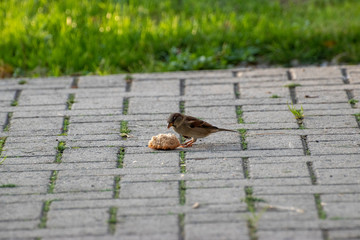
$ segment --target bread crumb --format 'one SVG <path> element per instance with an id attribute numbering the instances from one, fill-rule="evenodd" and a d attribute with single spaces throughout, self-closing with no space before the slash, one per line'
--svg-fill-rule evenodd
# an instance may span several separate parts
<path id="1" fill-rule="evenodd" d="M 173 134 L 158 134 L 157 136 L 153 136 L 151 140 L 149 141 L 148 146 L 149 148 L 161 150 L 171 150 L 176 148 L 180 146 L 180 143 L 177 137 Z"/>

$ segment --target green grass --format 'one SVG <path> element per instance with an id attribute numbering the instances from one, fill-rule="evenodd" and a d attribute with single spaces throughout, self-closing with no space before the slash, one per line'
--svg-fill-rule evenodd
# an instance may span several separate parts
<path id="1" fill-rule="evenodd" d="M 11 106 L 17 106 L 18 105 L 18 101 L 16 100 L 14 100 L 11 102 Z"/>
<path id="2" fill-rule="evenodd" d="M 4 133 L 5 132 L 9 131 L 10 127 L 10 123 L 13 115 L 13 112 L 9 112 L 7 115 L 7 120 L 5 125 L 3 129 Z"/>
<path id="3" fill-rule="evenodd" d="M 354 114 L 355 117 L 358 122 L 360 122 L 360 113 L 356 113 L 358 114 Z"/>
<path id="4" fill-rule="evenodd" d="M 123 168 L 123 164 L 125 155 L 125 148 L 121 147 L 120 146 L 117 156 L 117 168 Z"/>
<path id="5" fill-rule="evenodd" d="M 120 185 L 121 177 L 119 176 L 115 176 L 114 181 L 114 193 L 113 197 L 114 199 L 118 199 L 119 198 L 120 190 L 121 186 Z"/>
<path id="6" fill-rule="evenodd" d="M 65 149 L 66 149 L 66 145 L 65 141 L 60 141 L 59 140 L 58 145 L 56 148 L 57 151 L 56 156 L 55 163 L 61 163 L 62 161 L 62 155 Z"/>
<path id="7" fill-rule="evenodd" d="M 358 103 L 360 101 L 358 100 L 353 98 L 349 100 L 348 99 L 348 103 L 352 105 L 354 105 Z"/>
<path id="8" fill-rule="evenodd" d="M 241 124 L 245 123 L 243 117 L 242 118 L 243 114 L 243 111 L 241 106 L 236 106 L 236 112 L 238 123 Z"/>
<path id="9" fill-rule="evenodd" d="M 109 228 L 108 228 L 110 233 L 113 234 L 114 234 L 116 230 L 117 218 L 117 214 L 118 208 L 116 207 L 110 207 L 109 210 L 109 217 L 108 224 Z"/>
<path id="10" fill-rule="evenodd" d="M 4 147 L 7 137 L 0 137 L 0 165 L 6 160 L 7 156 L 2 156 L 2 153 L 4 149 Z"/>
<path id="11" fill-rule="evenodd" d="M 279 95 L 275 94 L 274 94 L 269 98 L 281 98 Z"/>
<path id="12" fill-rule="evenodd" d="M 250 240 L 256 240 L 258 239 L 257 232 L 257 226 L 261 216 L 263 212 L 267 210 L 267 208 L 264 208 L 261 212 L 257 214 L 256 205 L 256 203 L 261 202 L 266 202 L 265 200 L 253 196 L 253 188 L 251 187 L 245 187 L 245 194 L 246 196 L 244 200 L 243 198 L 243 202 L 245 202 L 247 206 L 247 210 L 251 213 L 250 217 L 249 215 L 247 221 L 247 225 L 249 232 L 249 236 Z"/>
<path id="13" fill-rule="evenodd" d="M 121 121 L 120 128 L 120 134 L 123 140 L 124 139 L 128 139 L 126 138 L 130 135 L 128 135 L 131 131 L 128 127 L 128 121 Z"/>
<path id="14" fill-rule="evenodd" d="M 180 101 L 179 104 L 179 109 L 180 113 L 185 114 L 185 101 Z"/>
<path id="15" fill-rule="evenodd" d="M 181 151 L 179 152 L 180 160 L 179 164 L 180 168 L 180 173 L 184 173 L 182 174 L 186 173 L 186 168 L 185 153 L 186 155 L 185 151 Z"/>
<path id="16" fill-rule="evenodd" d="M 185 180 L 180 180 L 179 183 L 179 201 L 180 205 L 185 205 L 186 201 L 186 184 Z"/>
<path id="17" fill-rule="evenodd" d="M 62 132 L 62 133 L 58 135 L 62 136 L 67 136 L 68 132 L 68 128 L 70 123 L 70 118 L 69 116 L 65 116 L 63 122 L 63 126 L 61 130 Z"/>
<path id="18" fill-rule="evenodd" d="M 125 79 L 126 82 L 131 82 L 133 80 L 133 76 L 129 74 L 127 74 L 124 79 Z"/>
<path id="19" fill-rule="evenodd" d="M 246 140 L 246 138 L 247 130 L 245 129 L 238 129 L 238 131 L 240 134 L 241 142 L 242 150 L 247 150 L 248 144 Z"/>
<path id="20" fill-rule="evenodd" d="M 66 104 L 67 102 L 67 109 L 70 110 L 72 109 L 72 107 L 75 102 L 75 94 L 69 94 L 68 98 Z"/>
<path id="21" fill-rule="evenodd" d="M 74 1 L 70 0 L 56 1 L 6 0 L 0 2 L 0 65 L 14 76 L 64 75 L 73 74 L 105 74 L 125 72 L 129 73 L 134 72 L 226 68 L 242 63 L 254 64 L 261 63 L 288 65 L 295 59 L 302 64 L 319 63 L 336 59 L 340 62 L 355 63 L 360 62 L 360 46 L 358 42 L 360 35 L 360 2 L 356 0 L 312 0 L 302 1 L 226 0 L 164 0 L 160 1 L 150 0 L 117 1 L 107 0 Z"/>
<path id="22" fill-rule="evenodd" d="M 19 86 L 20 85 L 24 85 L 27 84 L 27 81 L 25 80 L 22 80 L 18 81 Z"/>
<path id="23" fill-rule="evenodd" d="M 45 228 L 47 227 L 48 213 L 50 209 L 50 206 L 53 200 L 48 200 L 43 203 L 42 214 L 41 212 L 40 222 L 38 226 L 40 228 Z"/>
<path id="24" fill-rule="evenodd" d="M 123 115 L 127 115 L 128 114 L 129 102 L 129 98 L 124 98 L 123 101 L 123 108 L 122 113 Z"/>
<path id="25" fill-rule="evenodd" d="M 295 83 L 289 83 L 291 84 L 284 85 L 284 87 L 293 88 L 300 86 L 301 86 L 301 84 Z"/>
<path id="26" fill-rule="evenodd" d="M 0 185 L 0 188 L 14 188 L 17 186 L 14 184 L 2 184 L 4 185 Z"/>
<path id="27" fill-rule="evenodd" d="M 55 185 L 57 178 L 58 172 L 57 170 L 53 170 L 50 177 L 49 185 L 48 189 L 48 193 L 52 194 L 54 193 Z"/>
<path id="28" fill-rule="evenodd" d="M 287 105 L 289 110 L 294 116 L 297 120 L 301 120 L 304 119 L 304 111 L 302 105 L 300 109 L 296 109 L 296 108 L 292 103 L 291 106 L 288 104 Z"/>
<path id="29" fill-rule="evenodd" d="M 320 194 L 314 194 L 315 201 L 318 213 L 318 217 L 323 220 L 327 218 L 327 215 L 324 209 L 321 201 Z"/>

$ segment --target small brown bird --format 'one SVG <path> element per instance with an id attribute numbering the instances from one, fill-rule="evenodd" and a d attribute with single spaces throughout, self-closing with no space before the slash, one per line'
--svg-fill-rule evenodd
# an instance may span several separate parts
<path id="1" fill-rule="evenodd" d="M 194 142 L 199 138 L 203 138 L 209 135 L 220 131 L 224 131 L 237 132 L 237 131 L 227 129 L 219 128 L 197 118 L 179 113 L 174 113 L 170 115 L 167 121 L 168 123 L 168 128 L 173 127 L 175 131 L 181 135 L 186 138 L 193 138 L 185 143 L 180 147 L 191 147 Z"/>

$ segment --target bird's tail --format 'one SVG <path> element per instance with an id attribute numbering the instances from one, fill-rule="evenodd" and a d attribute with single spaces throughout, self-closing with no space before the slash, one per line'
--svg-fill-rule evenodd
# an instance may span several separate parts
<path id="1" fill-rule="evenodd" d="M 238 131 L 234 130 L 226 129 L 222 128 L 218 128 L 218 131 L 223 131 L 234 132 L 238 133 Z"/>

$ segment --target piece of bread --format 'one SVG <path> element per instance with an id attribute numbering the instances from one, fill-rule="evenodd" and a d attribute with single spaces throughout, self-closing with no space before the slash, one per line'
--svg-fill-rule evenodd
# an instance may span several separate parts
<path id="1" fill-rule="evenodd" d="M 149 148 L 161 150 L 171 150 L 176 148 L 180 146 L 180 143 L 177 137 L 173 134 L 158 134 L 157 136 L 153 136 L 151 140 L 149 141 L 148 146 Z"/>

